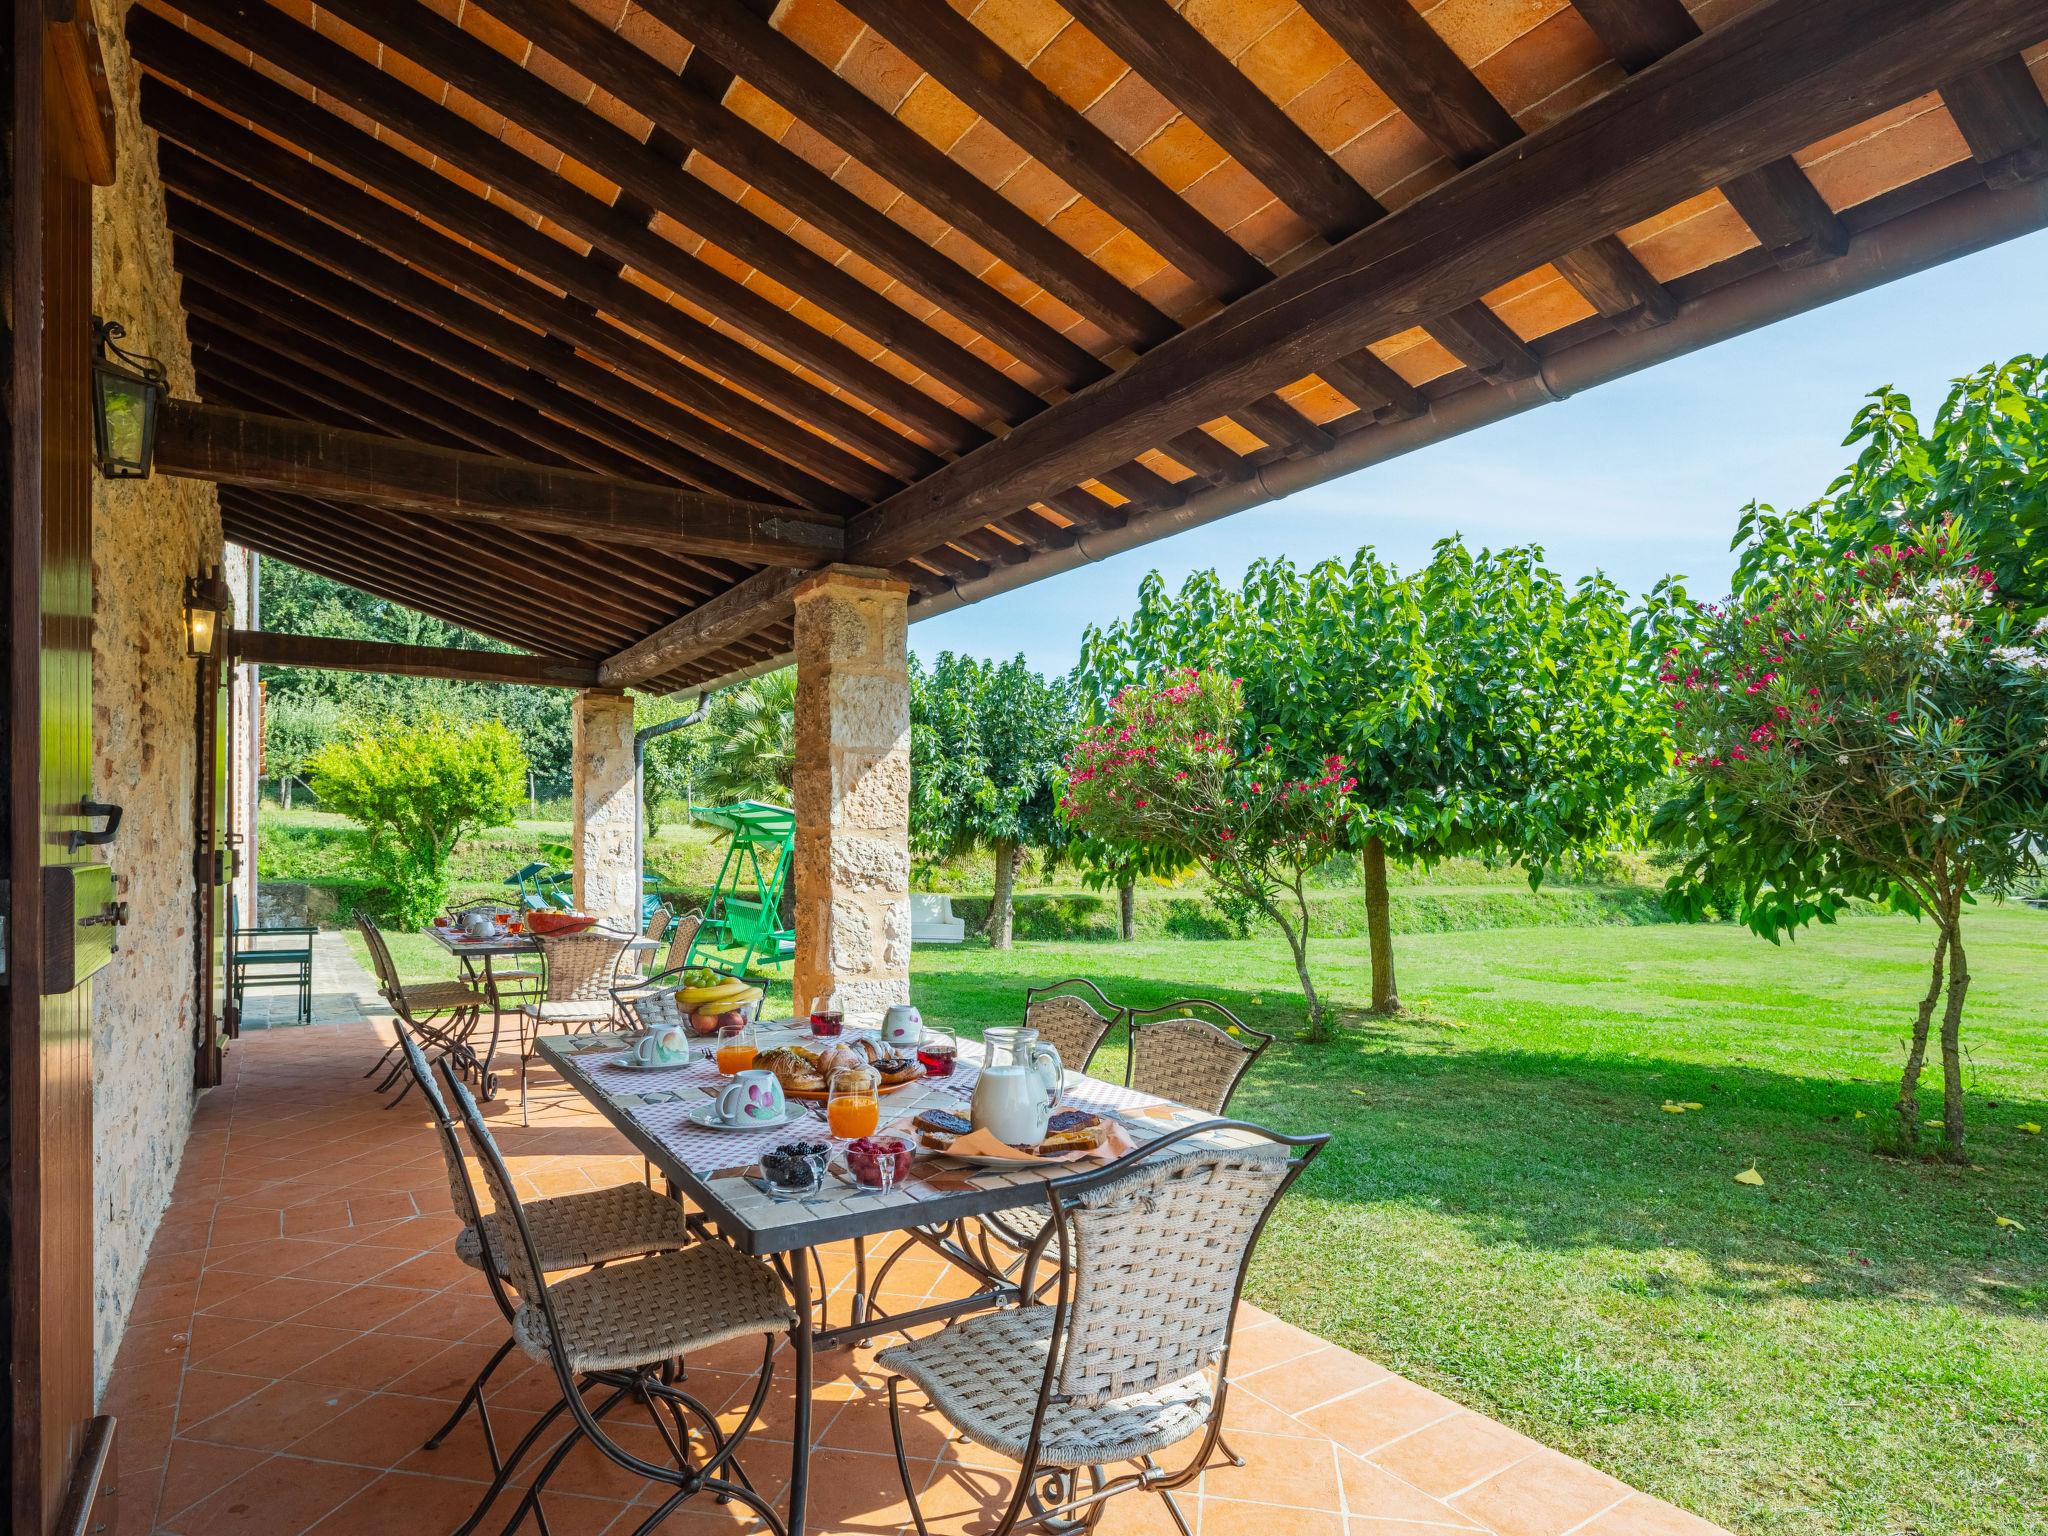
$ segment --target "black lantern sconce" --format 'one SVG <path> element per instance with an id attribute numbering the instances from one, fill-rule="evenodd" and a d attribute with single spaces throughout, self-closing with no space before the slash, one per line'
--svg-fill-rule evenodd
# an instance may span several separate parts
<path id="1" fill-rule="evenodd" d="M 127 333 L 119 322 L 94 320 L 94 357 L 93 362 L 95 454 L 100 473 L 108 479 L 143 479 L 150 475 L 159 408 L 166 395 L 166 370 L 156 358 L 127 352 L 117 341 Z"/>
<path id="2" fill-rule="evenodd" d="M 233 592 L 220 577 L 217 567 L 206 575 L 189 578 L 186 585 L 185 612 L 188 655 L 197 658 L 209 658 L 219 654 L 221 634 L 232 618 Z"/>

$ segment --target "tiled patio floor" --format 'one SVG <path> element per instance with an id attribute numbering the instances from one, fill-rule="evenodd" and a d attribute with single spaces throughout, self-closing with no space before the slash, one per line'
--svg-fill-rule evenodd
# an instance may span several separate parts
<path id="1" fill-rule="evenodd" d="M 228 1084 L 204 1098 L 103 1408 L 118 1416 L 121 1531 L 199 1536 L 427 1536 L 456 1528 L 489 1475 L 473 1417 L 438 1451 L 419 1449 L 504 1333 L 482 1284 L 449 1253 L 455 1229 L 435 1141 L 415 1096 L 389 1113 L 360 1076 L 389 1036 L 383 1022 L 356 1018 L 247 1036 L 228 1055 Z M 1250 1464 L 1211 1472 L 1181 1497 L 1197 1536 L 1433 1536 L 1460 1530 L 1511 1536 L 1675 1536 L 1717 1529 L 1274 1318 L 1248 1308 L 1237 1342 L 1228 1436 Z M 909 1520 L 890 1450 L 881 1378 L 862 1351 L 820 1355 L 810 1525 L 813 1532 L 894 1536 Z M 519 1127 L 516 1102 L 500 1102 L 495 1123 L 514 1173 L 536 1195 L 642 1177 L 641 1162 L 609 1128 L 539 1073 L 531 1129 Z M 924 1421 L 912 1425 L 912 1457 L 936 1532 L 986 1531 L 1009 1488 L 1006 1464 Z M 549 1487 L 547 1514 L 557 1536 L 631 1532 L 656 1492 L 592 1453 L 578 1452 Z M 491 1392 L 502 1441 L 520 1433 L 554 1397 L 552 1375 L 513 1356 Z M 790 1417 L 783 1387 L 742 1460 L 758 1486 L 779 1490 L 786 1476 Z M 727 1350 L 690 1361 L 693 1388 L 715 1404 L 744 1396 L 746 1362 Z M 1113 1502 L 1101 1528 L 1109 1536 L 1172 1532 L 1156 1498 L 1133 1494 Z M 911 1305 L 951 1283 L 938 1263 L 906 1259 L 887 1304 Z M 753 1529 L 739 1511 L 690 1504 L 662 1529 L 679 1533 Z M 366 991 L 366 978 L 335 973 L 342 996 Z M 494 1533 L 511 1511 L 507 1499 L 484 1530 Z"/>

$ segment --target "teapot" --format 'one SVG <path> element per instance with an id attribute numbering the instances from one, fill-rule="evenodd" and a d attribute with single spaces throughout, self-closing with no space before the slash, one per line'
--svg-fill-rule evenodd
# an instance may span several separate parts
<path id="1" fill-rule="evenodd" d="M 496 931 L 496 915 L 484 909 L 473 909 L 462 914 L 460 920 L 464 931 L 471 939 L 484 939 L 493 936 Z"/>
<path id="2" fill-rule="evenodd" d="M 973 1092 L 970 1119 L 973 1129 L 986 1130 L 1008 1146 L 1032 1147 L 1044 1139 L 1053 1105 L 1058 1101 L 1063 1079 L 1063 1063 L 1056 1047 L 1038 1040 L 1037 1030 L 1026 1027 L 1001 1027 L 987 1030 L 984 1037 L 985 1060 Z"/>

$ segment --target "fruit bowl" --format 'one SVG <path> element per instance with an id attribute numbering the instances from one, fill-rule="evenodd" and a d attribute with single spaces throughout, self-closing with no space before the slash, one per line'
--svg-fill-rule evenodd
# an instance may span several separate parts
<path id="1" fill-rule="evenodd" d="M 528 914 L 525 921 L 528 929 L 537 936 L 546 937 L 567 936 L 583 932 L 597 924 L 597 917 L 579 914 L 535 911 Z"/>

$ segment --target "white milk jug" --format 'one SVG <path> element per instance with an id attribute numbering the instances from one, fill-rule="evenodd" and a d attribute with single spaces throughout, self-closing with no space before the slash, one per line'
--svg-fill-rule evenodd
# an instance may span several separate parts
<path id="1" fill-rule="evenodd" d="M 974 1088 L 970 1117 L 974 1129 L 987 1131 L 1010 1146 L 1033 1146 L 1044 1139 L 1051 1110 L 1059 1095 L 1064 1067 L 1056 1047 L 1039 1041 L 1034 1029 L 1006 1027 L 987 1030 L 984 1041 L 985 1061 Z"/>

